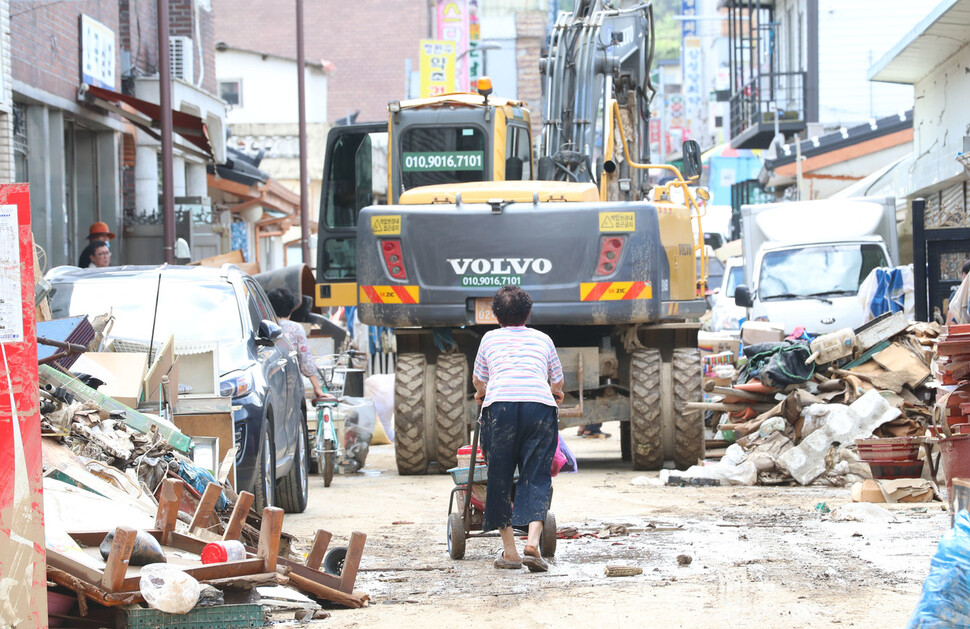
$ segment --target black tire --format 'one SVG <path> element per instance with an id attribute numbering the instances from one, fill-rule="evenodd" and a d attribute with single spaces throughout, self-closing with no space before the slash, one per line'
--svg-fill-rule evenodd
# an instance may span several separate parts
<path id="1" fill-rule="evenodd" d="M 329 550 L 325 555 L 323 563 L 324 572 L 339 577 L 341 574 L 344 566 L 344 562 L 348 551 L 348 547 L 336 547 Z"/>
<path id="2" fill-rule="evenodd" d="M 659 349 L 634 349 L 631 359 L 630 374 L 631 383 L 630 400 L 631 404 L 630 437 L 631 455 L 634 470 L 659 470 L 663 464 L 663 454 L 661 408 L 661 369 L 662 359 Z"/>
<path id="3" fill-rule="evenodd" d="M 395 457 L 399 475 L 420 475 L 426 472 L 428 465 L 425 441 L 425 375 L 426 363 L 424 355 L 415 353 L 405 353 L 398 356 L 395 373 L 394 407 Z"/>
<path id="4" fill-rule="evenodd" d="M 294 462 L 288 474 L 278 482 L 276 493 L 278 504 L 286 513 L 301 513 L 305 511 L 308 502 L 309 480 L 309 440 L 305 423 L 301 420 Z"/>
<path id="5" fill-rule="evenodd" d="M 453 353 L 439 355 L 435 371 L 435 391 L 436 453 L 439 473 L 446 473 L 448 469 L 457 467 L 457 449 L 466 444 L 468 433 L 465 404 L 467 395 L 468 367 L 466 357 L 462 354 Z"/>
<path id="6" fill-rule="evenodd" d="M 325 440 L 325 451 L 321 458 L 321 475 L 322 475 L 325 487 L 329 487 L 332 483 L 334 472 L 334 451 L 336 448 L 336 444 L 331 440 Z"/>
<path id="7" fill-rule="evenodd" d="M 630 462 L 632 459 L 632 453 L 630 431 L 630 421 L 620 422 L 620 436 L 621 456 L 621 460 L 625 462 Z"/>
<path id="8" fill-rule="evenodd" d="M 555 516 L 552 511 L 547 511 L 545 517 L 542 532 L 540 538 L 540 554 L 544 557 L 551 558 L 555 556 L 557 545 L 558 531 Z"/>
<path id="9" fill-rule="evenodd" d="M 704 419 L 702 411 L 696 410 L 686 410 L 685 405 L 689 402 L 702 402 L 702 368 L 700 352 L 698 348 L 678 348 L 673 351 L 672 368 L 675 421 L 674 450 L 674 461 L 677 468 L 683 470 L 697 463 L 705 454 Z"/>
<path id="10" fill-rule="evenodd" d="M 455 560 L 460 560 L 464 558 L 466 540 L 462 513 L 458 512 L 452 512 L 448 517 L 446 534 L 449 556 Z"/>
<path id="11" fill-rule="evenodd" d="M 273 425 L 267 420 L 264 427 L 264 433 L 260 443 L 260 453 L 258 457 L 253 490 L 254 496 L 254 507 L 260 515 L 267 506 L 275 506 L 276 502 L 275 461 L 275 448 L 273 436 Z"/>

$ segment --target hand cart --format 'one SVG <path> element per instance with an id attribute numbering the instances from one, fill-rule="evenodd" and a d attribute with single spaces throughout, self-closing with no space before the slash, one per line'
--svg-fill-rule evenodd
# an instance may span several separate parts
<path id="1" fill-rule="evenodd" d="M 451 492 L 446 535 L 449 554 L 452 559 L 459 560 L 464 558 L 466 539 L 474 537 L 499 537 L 499 532 L 482 532 L 485 505 L 484 488 L 487 478 L 487 464 L 476 466 L 479 449 L 480 421 L 475 421 L 469 468 L 457 467 L 449 470 L 456 485 Z M 557 529 L 555 517 L 552 511 L 546 510 L 539 548 L 541 555 L 548 558 L 555 555 L 557 543 Z M 481 488 L 476 496 L 476 488 Z"/>

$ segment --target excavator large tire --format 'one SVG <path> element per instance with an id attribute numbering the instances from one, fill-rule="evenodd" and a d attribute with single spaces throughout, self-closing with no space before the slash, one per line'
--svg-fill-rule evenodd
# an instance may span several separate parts
<path id="1" fill-rule="evenodd" d="M 465 403 L 468 384 L 468 365 L 465 355 L 456 353 L 438 355 L 435 373 L 435 410 L 436 432 L 436 453 L 439 473 L 444 473 L 457 465 L 457 449 L 464 445 L 468 435 Z"/>
<path id="2" fill-rule="evenodd" d="M 678 470 L 684 470 L 702 460 L 705 454 L 705 445 L 703 412 L 699 410 L 689 410 L 684 407 L 689 402 L 698 402 L 702 400 L 702 368 L 700 352 L 698 348 L 678 348 L 673 350 L 672 369 L 675 421 L 674 450 L 674 462 Z"/>
<path id="3" fill-rule="evenodd" d="M 426 360 L 423 354 L 415 353 L 403 353 L 398 356 L 395 373 L 394 406 L 395 457 L 399 475 L 420 475 L 426 472 L 428 465 L 425 440 L 425 414 L 427 393 L 425 383 Z"/>
<path id="4" fill-rule="evenodd" d="M 631 392 L 630 444 L 634 470 L 659 470 L 663 464 L 663 451 L 661 409 L 661 352 L 657 349 L 647 348 L 634 350 L 632 354 L 630 369 Z"/>

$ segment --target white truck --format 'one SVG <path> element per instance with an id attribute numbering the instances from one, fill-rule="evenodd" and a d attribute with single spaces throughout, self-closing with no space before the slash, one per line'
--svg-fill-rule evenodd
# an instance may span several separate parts
<path id="1" fill-rule="evenodd" d="M 811 334 L 823 334 L 847 327 L 855 328 L 863 324 L 864 308 L 857 295 L 860 285 L 874 268 L 898 265 L 898 253 L 895 204 L 894 198 L 864 199 L 859 198 L 776 203 L 742 206 L 742 243 L 744 262 L 744 284 L 736 288 L 735 300 L 738 305 L 747 308 L 747 320 L 784 323 L 786 335 L 801 325 Z"/>

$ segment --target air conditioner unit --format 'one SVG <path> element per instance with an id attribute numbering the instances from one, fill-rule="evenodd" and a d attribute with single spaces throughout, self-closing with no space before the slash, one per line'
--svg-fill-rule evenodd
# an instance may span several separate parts
<path id="1" fill-rule="evenodd" d="M 170 36 L 169 43 L 170 69 L 172 78 L 178 78 L 192 83 L 194 79 L 194 68 L 193 41 L 190 37 L 182 36 Z"/>

